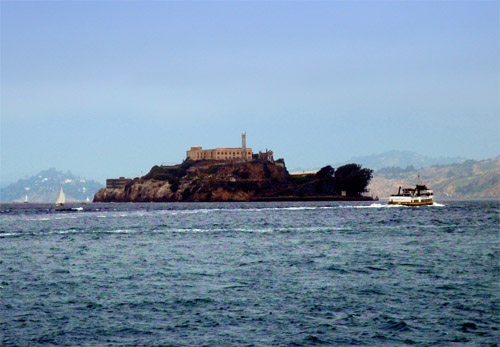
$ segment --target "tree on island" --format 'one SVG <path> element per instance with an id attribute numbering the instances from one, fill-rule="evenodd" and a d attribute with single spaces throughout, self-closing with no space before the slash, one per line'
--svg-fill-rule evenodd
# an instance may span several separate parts
<path id="1" fill-rule="evenodd" d="M 352 163 L 340 167 L 335 170 L 334 182 L 336 190 L 339 192 L 346 191 L 347 196 L 358 196 L 362 193 L 367 192 L 367 187 L 370 181 L 373 176 L 373 170 L 365 168 L 362 170 L 361 165 Z"/>
<path id="2" fill-rule="evenodd" d="M 333 177 L 335 173 L 335 169 L 329 165 L 320 169 L 316 174 L 316 176 L 318 179 L 325 180 L 333 179 Z"/>
<path id="3" fill-rule="evenodd" d="M 315 193 L 319 195 L 338 195 L 335 189 L 335 184 L 334 179 L 335 169 L 329 165 L 324 167 L 317 172 L 315 176 L 316 180 L 315 185 Z"/>

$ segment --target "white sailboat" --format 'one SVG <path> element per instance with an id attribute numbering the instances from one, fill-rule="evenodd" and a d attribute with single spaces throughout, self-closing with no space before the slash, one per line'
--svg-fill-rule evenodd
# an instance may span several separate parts
<path id="1" fill-rule="evenodd" d="M 25 195 L 25 198 L 24 203 L 29 203 L 29 200 L 27 195 Z"/>
<path id="2" fill-rule="evenodd" d="M 63 189 L 62 186 L 58 197 L 55 204 L 57 205 L 55 206 L 60 206 L 64 205 L 65 201 L 65 192 L 64 194 Z"/>

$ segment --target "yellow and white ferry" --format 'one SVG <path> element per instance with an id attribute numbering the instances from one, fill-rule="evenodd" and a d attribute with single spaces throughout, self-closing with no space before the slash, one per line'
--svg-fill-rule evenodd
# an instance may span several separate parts
<path id="1" fill-rule="evenodd" d="M 399 189 L 398 194 L 394 194 L 389 197 L 388 204 L 395 205 L 419 206 L 424 205 L 433 205 L 433 191 L 429 189 L 423 184 L 417 184 L 415 188 L 402 188 L 400 185 Z"/>

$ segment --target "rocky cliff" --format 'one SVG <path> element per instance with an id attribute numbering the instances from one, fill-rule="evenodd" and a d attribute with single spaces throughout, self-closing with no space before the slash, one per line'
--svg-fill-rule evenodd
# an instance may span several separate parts
<path id="1" fill-rule="evenodd" d="M 316 200 L 323 199 L 328 200 L 341 199 L 335 190 L 331 179 L 314 175 L 308 175 L 297 177 L 289 175 L 284 165 L 264 160 L 255 160 L 251 162 L 186 161 L 181 164 L 173 166 L 154 166 L 146 176 L 132 180 L 122 188 L 116 189 L 101 189 L 94 197 L 94 202 L 163 202 L 186 201 L 250 201 L 273 200 Z M 363 199 L 359 195 L 352 199 Z"/>

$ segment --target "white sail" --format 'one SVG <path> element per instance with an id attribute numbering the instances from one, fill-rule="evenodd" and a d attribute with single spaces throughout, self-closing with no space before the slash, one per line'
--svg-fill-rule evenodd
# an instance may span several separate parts
<path id="1" fill-rule="evenodd" d="M 27 195 L 25 195 L 25 198 L 24 203 L 29 203 L 29 200 Z"/>
<path id="2" fill-rule="evenodd" d="M 56 205 L 63 205 L 65 202 L 65 195 L 63 191 L 63 190 L 62 186 L 58 197 L 56 201 Z"/>

